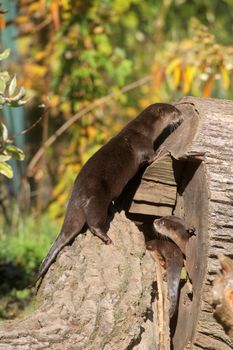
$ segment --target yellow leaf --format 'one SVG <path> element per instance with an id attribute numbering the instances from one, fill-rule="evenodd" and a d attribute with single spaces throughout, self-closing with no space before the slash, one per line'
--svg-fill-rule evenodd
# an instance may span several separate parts
<path id="1" fill-rule="evenodd" d="M 36 59 L 37 61 L 42 59 L 46 57 L 47 55 L 47 51 L 40 51 L 36 53 L 34 57 L 35 57 L 35 61 Z"/>
<path id="2" fill-rule="evenodd" d="M 59 197 L 58 195 L 57 201 L 61 204 L 65 204 L 68 198 L 68 197 L 67 193 L 62 193 Z"/>
<path id="3" fill-rule="evenodd" d="M 126 115 L 129 117 L 136 117 L 136 116 L 138 113 L 139 112 L 135 109 L 137 108 L 129 107 L 127 108 L 126 109 Z M 147 93 L 149 92 L 148 90 Z"/>
<path id="4" fill-rule="evenodd" d="M 15 21 L 16 21 L 16 23 L 20 25 L 20 24 L 24 24 L 24 23 L 28 22 L 28 17 L 26 16 L 21 16 L 17 17 Z"/>
<path id="5" fill-rule="evenodd" d="M 79 173 L 80 171 L 80 164 L 78 163 L 73 164 L 75 163 L 71 164 L 69 164 L 68 168 L 69 172 L 75 174 L 75 175 Z"/>
<path id="6" fill-rule="evenodd" d="M 61 179 L 55 187 L 52 192 L 52 196 L 55 197 L 59 196 L 66 188 L 67 182 L 67 178 L 68 177 L 65 176 L 61 177 Z"/>
<path id="7" fill-rule="evenodd" d="M 41 0 L 39 1 L 40 3 L 40 13 L 42 16 L 45 15 L 46 7 L 46 0 Z"/>
<path id="8" fill-rule="evenodd" d="M 221 66 L 220 70 L 221 72 L 222 80 L 224 89 L 227 90 L 228 90 L 228 89 L 230 85 L 230 78 L 229 73 L 225 66 Z"/>
<path id="9" fill-rule="evenodd" d="M 4 29 L 6 26 L 6 21 L 4 15 L 0 15 L 0 29 Z"/>
<path id="10" fill-rule="evenodd" d="M 41 4 L 39 3 L 41 2 L 38 2 L 34 1 L 33 3 L 28 6 L 28 13 L 31 14 L 34 12 L 39 12 Z"/>
<path id="11" fill-rule="evenodd" d="M 191 87 L 191 85 L 195 76 L 197 71 L 197 67 L 195 66 L 187 65 L 184 70 L 183 73 L 182 77 L 183 79 L 183 87 L 182 92 L 185 94 L 187 94 L 189 91 Z"/>
<path id="12" fill-rule="evenodd" d="M 173 77 L 175 85 L 175 87 L 179 87 L 178 86 L 180 82 L 181 74 L 181 69 L 179 65 L 178 65 L 174 68 L 173 73 Z"/>
<path id="13" fill-rule="evenodd" d="M 70 102 L 66 100 L 66 102 L 65 100 L 62 104 L 61 102 L 60 109 L 65 115 L 67 115 L 71 113 L 71 106 Z"/>
<path id="14" fill-rule="evenodd" d="M 59 5 L 59 0 L 52 0 L 52 1 L 50 5 L 50 10 L 53 22 L 55 29 L 58 29 L 60 26 L 60 22 Z"/>
<path id="15" fill-rule="evenodd" d="M 71 7 L 70 0 L 61 0 L 61 4 L 64 10 L 67 10 Z"/>
<path id="16" fill-rule="evenodd" d="M 89 138 L 94 138 L 97 132 L 97 129 L 96 128 L 92 126 L 89 126 L 86 128 L 87 132 Z"/>
<path id="17" fill-rule="evenodd" d="M 50 97 L 49 102 L 49 106 L 52 108 L 56 107 L 58 104 L 60 97 L 58 95 L 54 95 Z"/>
<path id="18" fill-rule="evenodd" d="M 146 108 L 148 105 L 148 99 L 143 98 L 145 99 L 140 99 L 139 102 L 140 107 L 142 108 Z"/>
<path id="19" fill-rule="evenodd" d="M 167 65 L 166 70 L 166 74 L 171 74 L 175 68 L 177 66 L 181 64 L 181 60 L 180 58 L 176 58 L 174 59 Z"/>
<path id="20" fill-rule="evenodd" d="M 149 94 L 150 92 L 151 87 L 148 85 L 143 85 L 141 88 L 141 92 L 144 94 Z"/>
<path id="21" fill-rule="evenodd" d="M 30 72 L 30 75 L 36 75 L 40 77 L 43 77 L 45 74 L 47 70 L 48 69 L 44 66 L 36 64 L 31 63 L 26 66 L 27 71 Z"/>
<path id="22" fill-rule="evenodd" d="M 52 202 L 49 206 L 48 210 L 49 214 L 49 216 L 53 219 L 58 218 L 56 217 L 61 216 L 61 224 L 63 220 L 62 216 L 64 215 L 64 206 L 62 206 L 56 201 Z"/>
<path id="23" fill-rule="evenodd" d="M 211 96 L 213 85 L 215 78 L 215 74 L 213 74 L 213 76 L 212 74 L 206 82 L 203 89 L 203 93 L 204 97 L 208 97 Z"/>

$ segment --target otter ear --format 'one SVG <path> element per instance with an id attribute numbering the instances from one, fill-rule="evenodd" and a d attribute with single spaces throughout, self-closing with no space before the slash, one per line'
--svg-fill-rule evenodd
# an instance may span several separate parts
<path id="1" fill-rule="evenodd" d="M 156 112 L 160 114 L 161 113 L 161 109 L 162 108 L 158 107 L 156 108 Z"/>
<path id="2" fill-rule="evenodd" d="M 159 115 L 164 115 L 164 108 L 162 107 L 158 107 L 157 109 L 157 113 L 159 113 Z"/>

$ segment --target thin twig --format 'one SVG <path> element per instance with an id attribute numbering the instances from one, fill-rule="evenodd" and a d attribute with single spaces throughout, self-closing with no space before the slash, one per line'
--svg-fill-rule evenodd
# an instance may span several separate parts
<path id="1" fill-rule="evenodd" d="M 13 135 L 9 136 L 10 141 L 11 140 L 13 140 L 18 136 L 20 136 L 25 134 L 30 131 L 37 126 L 40 122 L 45 116 L 50 108 L 48 105 L 42 114 L 33 124 L 21 131 Z"/>
<path id="2" fill-rule="evenodd" d="M 59 128 L 56 131 L 51 137 L 49 137 L 36 153 L 31 160 L 27 168 L 26 172 L 27 176 L 33 176 L 33 170 L 38 162 L 44 154 L 45 150 L 53 144 L 59 136 L 60 136 L 74 123 L 86 114 L 98 107 L 108 102 L 114 98 L 119 93 L 123 94 L 127 92 L 137 88 L 151 81 L 152 77 L 151 76 L 147 76 L 143 78 L 136 81 L 125 86 L 117 92 L 112 92 L 105 96 L 96 100 L 88 106 L 82 109 L 74 115 L 68 120 Z"/>

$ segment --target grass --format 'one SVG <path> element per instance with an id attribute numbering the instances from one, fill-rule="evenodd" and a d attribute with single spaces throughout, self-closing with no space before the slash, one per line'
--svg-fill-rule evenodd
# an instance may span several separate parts
<path id="1" fill-rule="evenodd" d="M 29 305 L 31 298 L 31 293 L 28 287 L 32 281 L 41 262 L 47 253 L 49 248 L 59 231 L 59 225 L 52 221 L 47 215 L 43 215 L 38 222 L 32 215 L 25 218 L 16 218 L 11 226 L 5 226 L 0 229 L 0 319 L 9 319 L 21 316 L 22 312 Z"/>

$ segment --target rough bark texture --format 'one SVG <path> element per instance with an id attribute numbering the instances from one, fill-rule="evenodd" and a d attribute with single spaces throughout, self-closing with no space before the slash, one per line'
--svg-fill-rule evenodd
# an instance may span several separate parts
<path id="1" fill-rule="evenodd" d="M 222 253 L 232 256 L 233 248 L 233 169 L 232 151 L 233 147 L 233 102 L 225 100 L 193 98 L 190 97 L 182 99 L 182 102 L 193 102 L 200 115 L 200 122 L 197 136 L 190 149 L 195 151 L 206 152 L 205 161 L 198 181 L 201 191 L 208 192 L 208 203 L 204 204 L 204 209 L 194 212 L 187 210 L 189 216 L 193 215 L 195 216 L 200 215 L 202 219 L 201 232 L 203 249 L 197 260 L 196 270 L 200 269 L 201 266 L 206 265 L 206 272 L 203 277 L 204 281 L 201 293 L 197 298 L 201 297 L 200 310 L 198 315 L 196 333 L 194 336 L 194 349 L 232 349 L 233 345 L 229 337 L 224 331 L 222 327 L 216 320 L 213 315 L 213 311 L 210 305 L 213 275 L 217 273 L 219 266 L 217 254 Z M 198 209 L 200 206 L 200 198 L 196 198 L 195 193 L 195 184 L 190 190 L 186 189 L 187 196 L 184 194 L 184 206 L 188 205 L 190 209 Z M 204 176 L 206 176 L 206 187 L 203 187 Z M 192 186 L 191 181 L 188 186 Z M 196 201 L 196 205 L 192 202 Z M 195 254 L 199 254 L 198 250 Z"/>
<path id="2" fill-rule="evenodd" d="M 151 349 L 157 337 L 155 333 L 156 329 L 153 325 L 153 318 L 149 319 L 151 307 L 151 287 L 155 272 L 153 260 L 145 249 L 143 234 L 138 231 L 137 227 L 122 214 L 116 214 L 111 224 L 109 234 L 115 245 L 106 246 L 100 239 L 96 238 L 88 231 L 86 235 L 79 235 L 72 246 L 66 247 L 59 256 L 56 262 L 49 271 L 40 289 L 37 302 L 38 308 L 31 316 L 21 321 L 9 322 L 3 325 L 0 330 L 0 350 L 19 349 L 25 350 L 44 349 L 91 349 L 130 349 L 142 340 L 145 344 L 144 349 Z M 147 335 L 144 340 L 143 334 L 146 330 Z"/>
<path id="3" fill-rule="evenodd" d="M 153 164 L 126 188 L 122 203 L 127 212 L 128 218 L 122 213 L 114 215 L 109 234 L 115 245 L 106 246 L 87 231 L 87 235 L 79 235 L 71 246 L 65 248 L 47 273 L 38 294 L 36 311 L 25 320 L 9 322 L 0 327 L 0 350 L 26 349 L 111 349 L 144 350 L 169 349 L 168 316 L 160 314 L 169 309 L 162 305 L 166 300 L 166 290 L 162 300 L 157 291 L 161 294 L 163 282 L 153 259 L 145 249 L 145 242 L 142 230 L 147 236 L 153 235 L 151 225 L 155 217 L 174 214 L 184 218 L 187 227 L 195 227 L 197 235 L 190 239 L 187 250 L 186 265 L 190 280 L 181 287 L 178 312 L 171 325 L 171 336 L 174 350 L 197 349 L 227 350 L 232 348 L 231 340 L 214 316 L 211 304 L 212 284 L 213 277 L 220 268 L 216 254 L 223 253 L 232 256 L 233 248 L 233 165 L 232 158 L 233 136 L 233 101 L 206 99 L 188 97 L 174 103 L 185 114 L 185 121 L 162 145 L 164 154 L 170 153 L 174 158 L 167 157 L 162 162 Z M 203 161 L 191 156 L 185 160 L 175 160 L 183 156 L 188 152 L 206 153 Z M 141 225 L 139 231 L 132 220 Z"/>

